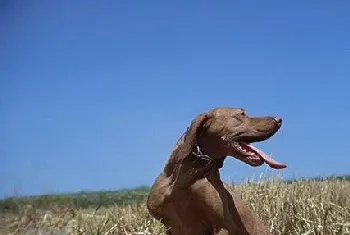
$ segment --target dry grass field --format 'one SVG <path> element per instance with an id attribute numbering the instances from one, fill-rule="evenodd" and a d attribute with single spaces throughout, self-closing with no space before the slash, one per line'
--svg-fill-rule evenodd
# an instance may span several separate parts
<path id="1" fill-rule="evenodd" d="M 247 182 L 235 185 L 227 185 L 228 189 L 237 192 L 270 228 L 275 235 L 350 235 L 350 181 L 338 179 L 316 180 L 300 180 L 285 182 L 278 179 L 271 179 L 257 182 Z M 150 217 L 144 203 L 134 203 L 122 206 L 118 205 L 105 206 L 102 204 L 94 208 L 81 208 L 52 205 L 46 209 L 38 209 L 27 203 L 19 206 L 19 210 L 2 212 L 0 219 L 0 234 L 73 234 L 101 234 L 105 235 L 112 234 L 139 234 L 165 234 L 163 226 L 157 221 Z"/>

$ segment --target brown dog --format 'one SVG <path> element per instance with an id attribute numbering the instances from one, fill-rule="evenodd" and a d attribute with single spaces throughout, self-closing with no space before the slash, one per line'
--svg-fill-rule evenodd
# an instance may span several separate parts
<path id="1" fill-rule="evenodd" d="M 150 213 L 168 228 L 168 234 L 175 235 L 264 235 L 271 234 L 265 226 L 237 196 L 228 192 L 220 179 L 219 171 L 226 156 L 230 155 L 252 166 L 257 166 L 267 163 L 270 167 L 279 169 L 287 166 L 272 159 L 249 143 L 266 140 L 276 133 L 282 124 L 282 119 L 275 117 L 249 117 L 243 109 L 237 108 L 218 108 L 197 116 L 175 146 L 162 173 L 157 178 L 148 197 L 147 206 Z"/>

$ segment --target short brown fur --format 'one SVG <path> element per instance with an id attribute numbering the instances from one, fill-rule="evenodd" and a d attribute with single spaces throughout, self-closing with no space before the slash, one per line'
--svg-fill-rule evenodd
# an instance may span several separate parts
<path id="1" fill-rule="evenodd" d="M 238 139 L 243 139 L 250 142 L 266 140 L 278 130 L 281 124 L 281 119 L 274 117 L 248 117 L 244 110 L 239 108 L 215 108 L 206 113 L 200 114 L 192 121 L 190 126 L 180 139 L 172 151 L 162 173 L 158 176 L 151 189 L 147 202 L 147 207 L 150 213 L 164 224 L 168 230 L 168 234 L 175 235 L 271 235 L 267 227 L 252 212 L 239 197 L 226 189 L 220 178 L 219 170 L 226 156 L 234 156 L 242 161 L 247 162 L 244 158 L 238 156 L 231 146 L 232 142 Z M 202 154 L 209 156 L 211 160 L 199 158 L 194 152 L 198 145 Z"/>

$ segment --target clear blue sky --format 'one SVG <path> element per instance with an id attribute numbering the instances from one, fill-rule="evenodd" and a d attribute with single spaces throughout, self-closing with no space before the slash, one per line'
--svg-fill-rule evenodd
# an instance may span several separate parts
<path id="1" fill-rule="evenodd" d="M 277 171 L 265 167 L 253 168 L 232 158 L 226 160 L 222 175 L 225 180 L 239 181 L 266 171 L 286 177 L 303 177 L 350 173 L 349 135 L 350 131 L 350 1 L 199 1 L 71 1 L 36 1 L 2 0 L 0 6 L 0 197 L 15 194 L 33 194 L 112 189 L 151 184 L 161 170 L 174 144 L 195 115 L 217 106 L 243 107 L 252 115 L 280 115 L 284 121 L 282 128 L 273 138 L 257 145 L 278 160 L 287 164 L 287 169 Z"/>

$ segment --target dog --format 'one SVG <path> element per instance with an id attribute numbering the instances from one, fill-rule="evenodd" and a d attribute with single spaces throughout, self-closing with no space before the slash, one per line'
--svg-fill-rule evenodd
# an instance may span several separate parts
<path id="1" fill-rule="evenodd" d="M 213 109 L 208 112 L 200 114 L 193 119 L 190 126 L 177 142 L 168 159 L 163 170 L 155 181 L 147 198 L 147 207 L 150 214 L 166 226 L 167 234 L 176 235 L 272 235 L 263 223 L 244 203 L 240 198 L 226 189 L 220 178 L 219 170 L 227 156 L 232 156 L 254 167 L 267 163 L 271 167 L 277 169 L 285 169 L 286 165 L 274 160 L 251 143 L 267 140 L 279 130 L 282 124 L 282 118 L 272 116 L 256 117 L 248 116 L 245 110 L 240 108 L 220 107 Z"/>

